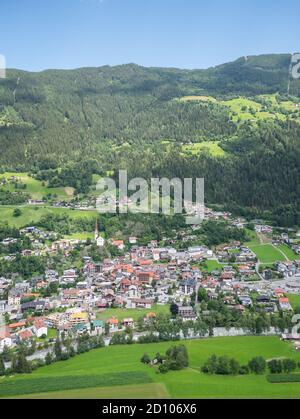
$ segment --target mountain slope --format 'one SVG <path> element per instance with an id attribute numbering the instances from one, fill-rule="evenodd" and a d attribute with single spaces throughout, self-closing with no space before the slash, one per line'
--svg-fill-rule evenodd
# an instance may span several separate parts
<path id="1" fill-rule="evenodd" d="M 267 93 L 286 93 L 291 55 L 272 55 L 266 56 L 242 58 L 234 62 L 206 70 L 184 70 L 140 67 L 134 64 L 114 67 L 89 68 L 68 71 L 60 70 L 51 70 L 38 73 L 9 70 L 7 80 L 0 80 L 0 164 L 23 163 L 47 154 L 59 154 L 66 159 L 81 157 L 82 152 L 92 155 L 101 151 L 101 143 L 111 140 L 119 143 L 173 139 L 181 141 L 194 141 L 208 134 L 213 137 L 232 134 L 232 127 L 226 127 L 229 115 L 212 105 L 197 107 L 171 102 L 175 98 L 190 95 L 246 95 L 250 96 Z M 300 80 L 291 83 L 291 93 L 300 94 Z M 216 123 L 208 123 L 209 119 Z"/>
<path id="2" fill-rule="evenodd" d="M 300 80 L 291 80 L 289 97 L 287 93 L 291 55 L 286 54 L 241 58 L 234 62 L 205 70 L 186 70 L 155 68 L 145 68 L 132 64 L 114 67 L 88 68 L 67 71 L 61 70 L 50 70 L 39 73 L 9 70 L 7 79 L 0 81 L 0 169 L 14 169 L 33 172 L 41 180 L 47 181 L 54 187 L 72 186 L 79 192 L 88 189 L 92 173 L 102 174 L 109 170 L 128 169 L 130 176 L 204 177 L 206 181 L 206 198 L 209 203 L 223 204 L 233 209 L 249 208 L 257 214 L 264 210 L 271 210 L 277 222 L 283 225 L 300 224 L 300 143 Z M 210 150 L 219 151 L 213 156 Z"/>

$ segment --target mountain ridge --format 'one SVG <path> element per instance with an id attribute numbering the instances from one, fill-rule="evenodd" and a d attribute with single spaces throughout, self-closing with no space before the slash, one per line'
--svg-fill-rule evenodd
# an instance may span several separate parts
<path id="1" fill-rule="evenodd" d="M 7 68 L 7 71 L 13 71 L 36 74 L 52 71 L 72 72 L 73 71 L 92 69 L 102 69 L 106 68 L 111 69 L 121 67 L 137 67 L 147 69 L 156 69 L 173 70 L 187 72 L 201 71 L 205 71 L 222 67 L 228 65 L 243 61 L 247 62 L 258 59 L 273 58 L 283 58 L 283 57 L 291 59 L 293 54 L 289 53 L 271 53 L 269 54 L 249 55 L 241 56 L 236 59 L 232 61 L 228 61 L 224 63 L 214 65 L 204 68 L 187 68 L 172 66 L 168 67 L 160 66 L 148 66 L 131 62 L 120 64 L 113 65 L 107 64 L 96 66 L 88 66 L 69 68 L 48 68 L 41 70 L 26 70 L 19 68 Z"/>

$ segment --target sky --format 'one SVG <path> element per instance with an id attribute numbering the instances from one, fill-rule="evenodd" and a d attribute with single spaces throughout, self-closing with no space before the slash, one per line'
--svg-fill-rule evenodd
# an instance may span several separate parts
<path id="1" fill-rule="evenodd" d="M 234 60 L 242 56 L 270 53 L 291 53 L 300 51 L 300 0 L 123 0 L 0 0 L 0 54 L 5 56 L 7 67 L 35 71 L 52 68 L 65 69 L 84 67 L 133 63 L 149 67 L 206 68 Z"/>

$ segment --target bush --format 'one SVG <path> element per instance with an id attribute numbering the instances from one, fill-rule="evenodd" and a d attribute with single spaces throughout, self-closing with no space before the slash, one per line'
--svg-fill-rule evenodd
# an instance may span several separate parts
<path id="1" fill-rule="evenodd" d="M 266 362 L 264 358 L 262 357 L 255 357 L 250 361 L 248 365 L 251 372 L 256 374 L 258 375 L 263 375 L 266 369 Z"/>
<path id="2" fill-rule="evenodd" d="M 242 366 L 239 371 L 239 375 L 248 375 L 250 372 L 249 367 L 247 366 Z"/>
<path id="3" fill-rule="evenodd" d="M 270 383 L 299 383 L 300 381 L 300 374 L 275 374 L 273 375 L 269 375 L 267 378 Z"/>
<path id="4" fill-rule="evenodd" d="M 52 364 L 53 360 L 53 358 L 50 352 L 48 352 L 45 359 L 45 364 L 48 365 Z"/>
<path id="5" fill-rule="evenodd" d="M 283 370 L 283 365 L 281 360 L 277 360 L 275 359 L 268 362 L 268 368 L 271 374 L 281 374 Z"/>
<path id="6" fill-rule="evenodd" d="M 284 359 L 282 362 L 282 368 L 284 372 L 288 374 L 296 370 L 297 366 L 297 365 L 296 361 L 289 359 Z"/>
<path id="7" fill-rule="evenodd" d="M 159 367 L 159 371 L 161 374 L 165 374 L 168 373 L 170 368 L 169 367 L 168 363 L 166 362 L 162 364 Z"/>
<path id="8" fill-rule="evenodd" d="M 179 346 L 174 346 L 169 349 L 166 353 L 166 355 L 167 359 L 170 364 L 170 369 L 176 370 L 180 370 L 188 367 L 189 363 L 188 354 L 186 347 L 183 345 L 177 345 Z"/>
<path id="9" fill-rule="evenodd" d="M 143 364 L 150 364 L 151 362 L 151 360 L 148 354 L 146 353 L 142 356 L 141 361 Z"/>

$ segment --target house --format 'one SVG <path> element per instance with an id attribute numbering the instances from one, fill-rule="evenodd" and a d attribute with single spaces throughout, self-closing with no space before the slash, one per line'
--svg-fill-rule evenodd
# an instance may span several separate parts
<path id="1" fill-rule="evenodd" d="M 250 297 L 248 296 L 239 296 L 239 301 L 243 306 L 247 307 L 251 307 L 252 305 L 252 301 Z"/>
<path id="2" fill-rule="evenodd" d="M 0 313 L 3 312 L 5 312 L 6 306 L 6 301 L 4 300 L 0 300 Z"/>
<path id="3" fill-rule="evenodd" d="M 134 320 L 131 318 L 127 318 L 123 320 L 122 325 L 125 327 L 133 327 L 134 325 Z"/>
<path id="4" fill-rule="evenodd" d="M 271 300 L 270 297 L 269 297 L 265 295 L 261 295 L 256 298 L 256 302 L 259 304 L 265 304 L 270 303 Z"/>
<path id="5" fill-rule="evenodd" d="M 180 282 L 179 287 L 180 287 L 180 291 L 185 295 L 189 295 L 193 294 L 196 290 L 196 281 L 193 279 L 188 279 Z"/>
<path id="6" fill-rule="evenodd" d="M 109 329 L 111 333 L 118 331 L 119 329 L 119 322 L 117 318 L 113 317 L 107 320 L 107 324 L 109 325 Z"/>
<path id="7" fill-rule="evenodd" d="M 279 298 L 279 306 L 282 311 L 293 311 L 293 310 L 288 298 L 282 297 L 283 298 Z"/>
<path id="8" fill-rule="evenodd" d="M 12 347 L 12 340 L 10 331 L 8 327 L 0 327 L 0 353 L 2 353 L 5 347 L 10 348 Z"/>
<path id="9" fill-rule="evenodd" d="M 195 320 L 197 316 L 196 315 L 194 310 L 193 307 L 189 306 L 188 307 L 182 306 L 180 308 L 179 306 L 178 312 L 179 316 L 184 320 Z"/>
<path id="10" fill-rule="evenodd" d="M 98 223 L 99 222 L 96 222 L 95 231 L 95 241 L 97 246 L 101 248 L 104 247 L 105 243 L 105 239 L 99 234 Z"/>
<path id="11" fill-rule="evenodd" d="M 143 284 L 151 284 L 154 278 L 155 274 L 154 272 L 149 271 L 147 272 L 141 272 L 137 273 L 137 277 L 139 281 Z"/>
<path id="12" fill-rule="evenodd" d="M 14 308 L 19 309 L 21 304 L 21 293 L 15 290 L 11 290 L 8 296 L 8 305 Z"/>
<path id="13" fill-rule="evenodd" d="M 157 317 L 155 312 L 149 312 L 148 314 L 147 312 L 146 319 L 150 320 L 148 319 L 155 319 Z"/>
<path id="14" fill-rule="evenodd" d="M 23 320 L 16 323 L 12 323 L 8 325 L 10 326 L 8 326 L 10 331 L 13 332 L 19 329 L 21 329 L 25 327 L 26 327 L 26 322 L 27 321 Z"/>
<path id="15" fill-rule="evenodd" d="M 130 308 L 134 309 L 139 308 L 151 309 L 153 305 L 154 301 L 154 300 L 138 298 L 129 298 L 127 302 L 127 307 L 125 308 Z"/>
<path id="16" fill-rule="evenodd" d="M 99 335 L 103 334 L 104 330 L 104 325 L 103 321 L 99 320 L 94 320 L 91 322 L 92 334 L 93 335 Z"/>
<path id="17" fill-rule="evenodd" d="M 75 326 L 79 324 L 83 325 L 88 323 L 89 322 L 89 318 L 88 313 L 79 309 L 70 309 L 67 313 L 69 318 L 68 319 L 69 323 L 73 326 L 71 327 Z"/>
<path id="18" fill-rule="evenodd" d="M 28 311 L 32 311 L 41 313 L 44 311 L 45 307 L 45 301 L 33 301 L 29 302 L 21 304 L 21 309 L 22 313 L 24 313 Z"/>
<path id="19" fill-rule="evenodd" d="M 43 337 L 48 335 L 48 328 L 44 320 L 42 319 L 38 319 L 34 321 L 32 329 L 33 333 L 39 338 Z"/>
<path id="20" fill-rule="evenodd" d="M 29 340 L 33 338 L 33 332 L 29 329 L 24 329 L 26 330 L 22 330 L 17 333 L 18 337 L 20 341 L 25 341 Z"/>
<path id="21" fill-rule="evenodd" d="M 112 240 L 111 242 L 112 246 L 118 247 L 117 248 L 121 251 L 123 251 L 125 249 L 125 245 L 123 240 Z"/>
<path id="22" fill-rule="evenodd" d="M 69 284 L 75 283 L 76 279 L 77 279 L 76 270 L 72 269 L 68 269 L 70 270 L 65 270 L 62 277 L 60 279 L 60 283 L 64 283 Z"/>

